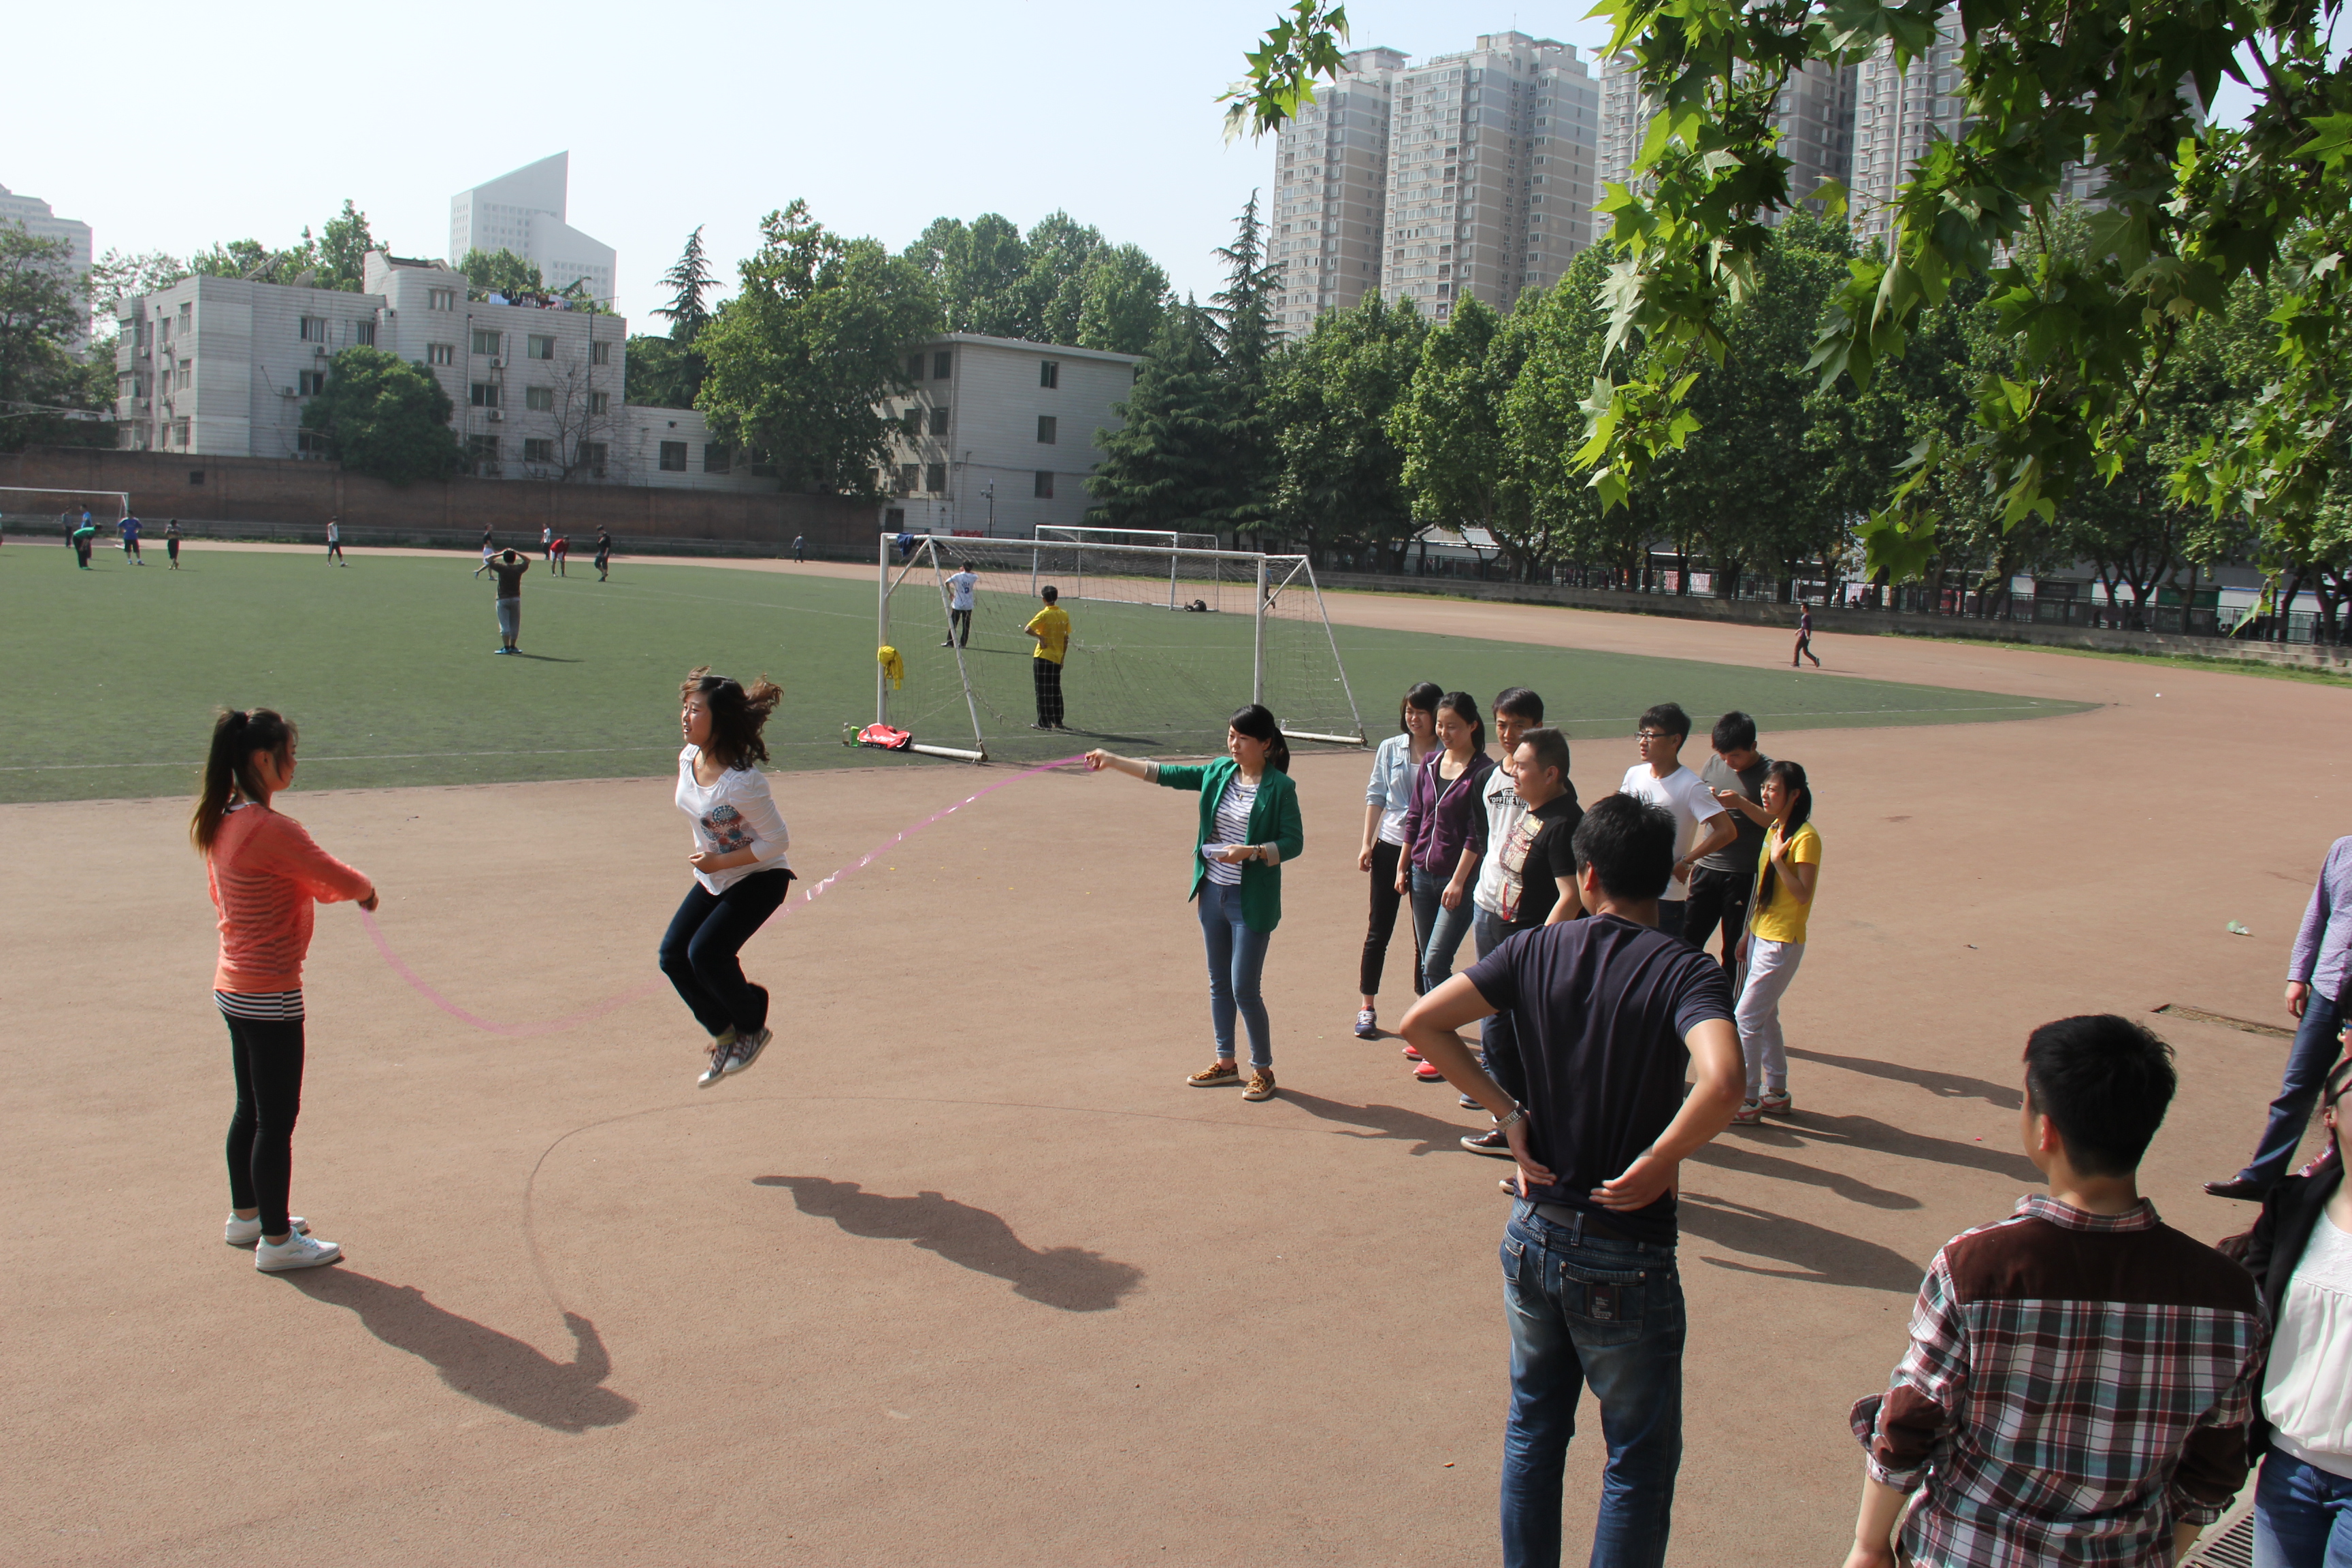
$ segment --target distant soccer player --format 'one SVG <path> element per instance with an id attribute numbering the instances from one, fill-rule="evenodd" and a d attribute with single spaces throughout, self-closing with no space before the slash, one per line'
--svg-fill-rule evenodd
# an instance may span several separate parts
<path id="1" fill-rule="evenodd" d="M 551 566 L 553 563 L 552 533 L 551 525 L 542 524 L 541 543 L 546 563 Z"/>
<path id="2" fill-rule="evenodd" d="M 170 570 L 178 570 L 181 543 L 184 536 L 175 517 L 168 521 L 165 537 Z"/>
<path id="3" fill-rule="evenodd" d="M 947 579 L 947 585 L 950 592 L 950 637 L 940 646 L 968 646 L 971 623 L 978 579 L 970 562 L 962 562 L 957 572 Z"/>
<path id="4" fill-rule="evenodd" d="M 1057 606 L 1058 589 L 1049 584 L 1039 590 L 1045 606 L 1023 627 L 1037 643 L 1032 660 L 1037 718 L 1032 728 L 1053 731 L 1065 730 L 1061 678 L 1071 635 L 1071 618 Z"/>
<path id="5" fill-rule="evenodd" d="M 556 574 L 568 577 L 568 536 L 556 536 L 551 542 L 549 559 Z"/>
<path id="6" fill-rule="evenodd" d="M 143 566 L 143 556 L 141 550 L 142 521 L 134 515 L 122 518 L 117 525 L 121 538 L 121 549 L 133 564 Z"/>
<path id="7" fill-rule="evenodd" d="M 486 567 L 489 563 L 496 552 L 492 530 L 486 527 L 480 544 L 483 563 Z"/>
<path id="8" fill-rule="evenodd" d="M 96 529 L 85 509 L 79 525 L 69 536 L 77 552 L 79 568 L 89 570 Z"/>
<path id="9" fill-rule="evenodd" d="M 516 653 L 520 621 L 520 595 L 521 579 L 530 567 L 527 558 L 510 549 L 485 562 L 472 575 L 478 577 L 484 570 L 492 572 L 496 584 L 496 611 L 502 644 L 494 653 L 511 655 Z"/>
<path id="10" fill-rule="evenodd" d="M 796 563 L 804 561 L 804 536 L 796 535 L 793 544 L 793 558 Z"/>
<path id="11" fill-rule="evenodd" d="M 327 528 L 326 542 L 328 560 L 340 565 L 348 565 L 342 549 L 339 518 L 331 516 Z"/>
<path id="12" fill-rule="evenodd" d="M 609 531 L 600 527 L 597 537 L 593 562 L 601 582 L 608 580 L 609 566 L 612 542 Z"/>

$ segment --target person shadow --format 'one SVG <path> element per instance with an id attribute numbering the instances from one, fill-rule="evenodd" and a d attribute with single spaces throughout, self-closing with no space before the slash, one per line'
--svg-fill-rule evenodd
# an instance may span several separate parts
<path id="1" fill-rule="evenodd" d="M 1789 1047 L 1790 1058 L 1828 1065 L 1887 1080 L 1911 1084 L 1938 1097 L 1950 1099 L 1973 1098 L 2002 1109 L 2016 1110 L 2022 1106 L 2022 1089 L 2015 1085 L 2004 1085 L 1971 1077 L 1906 1064 Z"/>
<path id="2" fill-rule="evenodd" d="M 446 1387 L 545 1428 L 576 1434 L 625 1422 L 637 1412 L 636 1402 L 603 1386 L 612 1363 L 591 1320 L 566 1310 L 562 1317 L 575 1344 L 572 1361 L 559 1363 L 532 1345 L 435 1305 L 415 1286 L 395 1286 L 338 1265 L 281 1276 L 312 1299 L 355 1311 L 363 1326 L 380 1341 L 433 1364 Z"/>
<path id="3" fill-rule="evenodd" d="M 1386 1105 L 1354 1106 L 1308 1094 L 1286 1087 L 1280 1090 L 1281 1099 L 1318 1119 L 1365 1130 L 1355 1135 L 1369 1140 L 1413 1142 L 1408 1152 L 1416 1157 L 1436 1151 L 1457 1151 L 1459 1138 L 1473 1131 L 1484 1131 L 1484 1124 L 1475 1129 L 1466 1118 L 1477 1113 L 1465 1112 L 1465 1121 L 1452 1121 L 1417 1110 Z M 1444 1085 L 1449 1097 L 1455 1091 Z"/>
<path id="4" fill-rule="evenodd" d="M 1037 1249 L 1022 1241 L 1000 1215 L 927 1190 L 907 1198 L 864 1191 L 859 1184 L 814 1176 L 767 1175 L 752 1178 L 754 1185 L 789 1189 L 801 1213 L 831 1221 L 847 1234 L 872 1238 L 904 1240 L 969 1270 L 1004 1279 L 1022 1298 L 1067 1312 L 1110 1311 L 1144 1279 L 1140 1268 L 1074 1246 Z"/>
<path id="5" fill-rule="evenodd" d="M 1754 1257 L 1776 1258 L 1792 1266 L 1783 1270 L 1726 1258 L 1704 1257 L 1703 1261 L 1714 1268 L 1770 1279 L 1862 1288 L 1908 1296 L 1916 1293 L 1926 1274 L 1925 1266 L 1885 1246 L 1740 1203 L 1684 1190 L 1678 1196 L 1676 1216 L 1683 1237 L 1710 1241 Z"/>

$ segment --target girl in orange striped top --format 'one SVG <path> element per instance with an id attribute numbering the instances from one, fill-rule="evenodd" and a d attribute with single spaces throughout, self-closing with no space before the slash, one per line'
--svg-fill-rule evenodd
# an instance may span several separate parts
<path id="1" fill-rule="evenodd" d="M 230 1035 L 237 1102 L 226 1145 L 233 1207 L 224 1238 L 232 1246 L 256 1247 L 256 1268 L 272 1273 L 332 1263 L 341 1256 L 336 1244 L 309 1237 L 307 1222 L 288 1213 L 291 1134 L 299 1111 L 304 1058 L 304 1014 L 300 970 L 313 930 L 312 903 L 353 900 L 372 911 L 379 900 L 371 879 L 320 849 L 298 822 L 271 809 L 271 796 L 290 786 L 296 768 L 297 731 L 272 710 L 222 712 L 216 722 L 190 831 L 195 848 L 205 858 L 209 892 L 219 913 L 220 952 L 214 993 Z"/>

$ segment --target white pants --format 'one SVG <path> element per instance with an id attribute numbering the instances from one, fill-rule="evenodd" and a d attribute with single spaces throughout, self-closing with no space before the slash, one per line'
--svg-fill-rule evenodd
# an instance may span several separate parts
<path id="1" fill-rule="evenodd" d="M 1780 1003 L 1801 960 L 1805 944 L 1777 942 L 1760 938 L 1750 931 L 1744 984 L 1734 1014 L 1746 1066 L 1747 1099 L 1757 1100 L 1760 1088 L 1784 1091 L 1787 1085 L 1787 1062 L 1784 1037 L 1779 1015 Z"/>

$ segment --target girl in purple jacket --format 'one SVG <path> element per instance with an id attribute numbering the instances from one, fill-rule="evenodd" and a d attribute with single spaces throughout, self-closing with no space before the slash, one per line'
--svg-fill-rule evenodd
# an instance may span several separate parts
<path id="1" fill-rule="evenodd" d="M 1432 991 L 1452 975 L 1456 952 L 1470 930 L 1474 908 L 1469 893 L 1486 847 L 1483 782 L 1496 763 L 1485 752 L 1485 726 L 1474 697 L 1457 690 L 1442 698 L 1434 719 L 1440 749 L 1433 750 L 1414 773 L 1412 800 L 1403 826 L 1405 851 L 1398 875 L 1397 890 L 1410 895 L 1417 938 L 1423 955 L 1423 990 Z"/>

